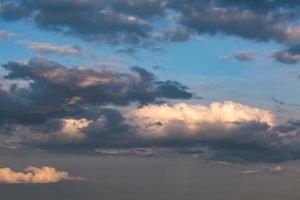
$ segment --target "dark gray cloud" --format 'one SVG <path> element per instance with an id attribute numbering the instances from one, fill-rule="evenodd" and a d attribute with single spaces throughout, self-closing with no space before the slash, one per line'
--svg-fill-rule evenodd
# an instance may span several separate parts
<path id="1" fill-rule="evenodd" d="M 2 4 L 3 9 L 1 10 L 0 15 L 5 20 L 16 20 L 23 17 L 32 19 L 38 27 L 49 30 L 62 32 L 64 33 L 78 36 L 88 40 L 102 40 L 113 44 L 122 43 L 139 43 L 140 39 L 146 37 L 150 27 L 146 22 L 139 18 L 109 9 L 110 6 L 107 1 L 95 1 L 91 0 L 85 1 L 74 1 L 66 0 L 62 1 L 34 0 L 29 0 L 27 1 L 22 1 L 18 4 L 6 3 Z M 29 10 L 33 12 L 24 14 L 20 13 L 18 18 L 14 14 L 23 9 Z"/>
<path id="2" fill-rule="evenodd" d="M 18 88 L 14 85 L 10 86 L 8 90 L 0 89 L 0 98 L 3 105 L 0 109 L 1 117 L 1 121 L 35 122 L 42 121 L 49 118 L 73 116 L 74 112 L 83 114 L 86 110 L 85 107 L 107 105 L 111 104 L 116 105 L 128 105 L 133 102 L 146 103 L 154 102 L 159 98 L 189 99 L 193 96 L 186 87 L 177 82 L 174 85 L 172 81 L 158 81 L 152 73 L 140 67 L 133 67 L 132 72 L 126 73 L 121 73 L 105 70 L 96 70 L 89 68 L 68 68 L 51 61 L 46 60 L 42 58 L 34 58 L 25 64 L 10 62 L 1 66 L 9 72 L 4 78 L 9 81 L 20 80 L 29 81 L 29 88 Z M 171 94 L 166 92 L 164 87 L 170 87 L 172 90 Z"/>
<path id="3" fill-rule="evenodd" d="M 136 57 L 137 50 L 135 48 L 129 47 L 127 48 L 118 49 L 116 52 L 119 53 L 126 54 L 133 57 Z"/>
<path id="4" fill-rule="evenodd" d="M 138 16 L 143 17 L 148 17 L 161 16 L 165 15 L 166 10 L 165 9 L 164 5 L 164 1 L 158 0 L 113 0 L 112 2 L 112 6 L 116 11 L 129 14 Z"/>
<path id="5" fill-rule="evenodd" d="M 287 43 L 290 39 L 290 34 L 287 30 L 289 26 L 293 27 L 292 23 L 298 19 L 299 2 L 290 0 L 283 2 L 263 0 L 265 1 L 239 1 L 233 0 L 227 1 L 219 0 L 215 1 L 207 0 L 186 0 L 182 1 L 174 0 L 161 1 L 155 0 L 148 1 L 144 0 L 99 0 L 76 1 L 66 0 L 61 1 L 39 0 L 25 0 L 23 1 L 5 1 L 1 3 L 0 16 L 3 20 L 10 21 L 21 19 L 31 19 L 38 27 L 49 30 L 61 32 L 68 34 L 77 36 L 89 40 L 94 40 L 105 41 L 114 44 L 141 44 L 145 45 L 157 41 L 179 42 L 191 39 L 195 33 L 212 35 L 221 34 L 240 37 L 258 41 L 265 41 L 274 40 L 281 43 Z M 172 27 L 162 25 L 169 24 L 172 17 Z"/>
<path id="6" fill-rule="evenodd" d="M 21 5 L 13 3 L 11 3 L 8 1 L 7 1 L 3 3 L 0 3 L 0 14 L 1 18 L 7 21 L 13 21 L 29 17 L 32 11 L 29 7 L 21 4 Z"/>
<path id="7" fill-rule="evenodd" d="M 275 18 L 268 18 L 265 16 L 246 11 L 241 11 L 222 9 L 213 9 L 209 10 L 191 10 L 183 14 L 181 19 L 181 23 L 186 26 L 196 31 L 200 34 L 211 34 L 209 35 L 223 34 L 231 36 L 237 36 L 248 39 L 260 41 L 265 41 L 272 40 L 281 41 L 285 40 L 286 35 L 285 28 L 282 23 Z"/>

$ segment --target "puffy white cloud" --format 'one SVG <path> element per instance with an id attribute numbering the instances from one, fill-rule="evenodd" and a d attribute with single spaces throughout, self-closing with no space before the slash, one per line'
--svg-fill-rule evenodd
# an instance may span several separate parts
<path id="1" fill-rule="evenodd" d="M 147 105 L 143 107 L 132 110 L 126 115 L 127 122 L 139 128 L 138 134 L 145 136 L 156 137 L 167 136 L 173 132 L 169 130 L 177 130 L 182 134 L 189 134 L 193 135 L 201 133 L 201 130 L 207 130 L 207 126 L 217 126 L 226 129 L 234 128 L 237 124 L 241 123 L 254 122 L 266 124 L 271 127 L 275 125 L 275 116 L 271 111 L 255 108 L 242 104 L 229 101 L 225 101 L 224 103 L 216 102 L 211 103 L 209 106 L 201 105 L 192 105 L 184 103 L 175 104 L 171 106 L 166 104 L 158 105 Z"/>
<path id="2" fill-rule="evenodd" d="M 84 180 L 84 178 L 80 177 L 73 177 L 68 174 L 68 172 L 63 171 L 59 171 L 54 168 L 45 166 L 40 168 L 29 166 L 23 171 L 25 172 L 16 172 L 12 170 L 9 168 L 0 168 L 0 182 L 3 183 L 11 184 L 30 183 L 41 184 L 50 183 L 54 183 L 62 181 L 77 180 Z"/>

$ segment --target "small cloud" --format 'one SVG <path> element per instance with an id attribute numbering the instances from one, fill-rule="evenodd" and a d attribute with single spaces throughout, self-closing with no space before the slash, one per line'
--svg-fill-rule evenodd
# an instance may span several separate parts
<path id="1" fill-rule="evenodd" d="M 222 61 L 227 61 L 232 59 L 232 56 L 221 56 L 219 59 Z"/>
<path id="2" fill-rule="evenodd" d="M 147 157 L 158 156 L 162 153 L 165 152 L 170 151 L 170 149 L 164 148 L 136 148 L 122 149 L 118 149 L 111 148 L 107 149 L 96 149 L 95 152 L 100 154 L 103 155 L 118 156 L 127 155 L 142 156 Z"/>
<path id="3" fill-rule="evenodd" d="M 0 168 L 0 181 L 1 183 L 10 184 L 39 184 L 54 183 L 62 181 L 70 181 L 72 180 L 81 181 L 86 179 L 82 177 L 73 177 L 68 174 L 68 172 L 63 171 L 59 171 L 54 168 L 46 166 L 39 168 L 31 166 L 29 166 L 23 171 L 25 172 L 16 172 L 12 170 L 9 168 Z"/>
<path id="4" fill-rule="evenodd" d="M 41 42 L 23 41 L 21 41 L 19 42 L 24 44 L 29 48 L 38 51 L 39 53 L 46 54 L 52 54 L 63 55 L 82 56 L 83 53 L 81 48 L 76 46 L 67 45 L 59 46 L 53 44 Z"/>
<path id="5" fill-rule="evenodd" d="M 162 66 L 156 65 L 152 67 L 154 68 L 152 69 L 157 70 L 165 70 L 166 68 Z"/>
<path id="6" fill-rule="evenodd" d="M 288 51 L 284 51 L 274 50 L 276 51 L 271 51 L 267 54 L 271 57 L 276 61 L 281 63 L 288 64 L 295 64 L 299 62 L 300 62 L 300 54 L 294 53 Z"/>
<path id="7" fill-rule="evenodd" d="M 257 170 L 245 170 L 241 172 L 241 173 L 246 175 L 255 174 L 261 173 L 261 171 Z"/>
<path id="8" fill-rule="evenodd" d="M 130 48 L 126 48 L 118 49 L 116 52 L 118 53 L 125 54 L 129 56 L 134 57 L 136 58 L 136 54 L 137 52 L 135 48 L 128 47 Z"/>
<path id="9" fill-rule="evenodd" d="M 276 174 L 283 173 L 284 171 L 283 167 L 279 166 L 275 166 L 273 167 L 266 168 L 260 169 L 248 169 L 241 172 L 241 174 L 248 175 L 258 174 L 265 173 L 269 173 Z"/>
<path id="10" fill-rule="evenodd" d="M 284 172 L 284 169 L 280 166 L 274 166 L 276 167 L 269 168 L 269 171 L 272 173 L 280 173 Z"/>
<path id="11" fill-rule="evenodd" d="M 258 59 L 255 53 L 251 51 L 247 50 L 242 50 L 244 51 L 238 51 L 232 55 L 228 56 L 224 56 L 220 57 L 221 62 L 222 61 L 226 61 L 233 60 L 233 59 L 241 62 L 254 62 L 258 60 Z"/>
<path id="12" fill-rule="evenodd" d="M 0 40 L 6 40 L 11 38 L 17 35 L 14 33 L 2 30 L 0 30 Z"/>

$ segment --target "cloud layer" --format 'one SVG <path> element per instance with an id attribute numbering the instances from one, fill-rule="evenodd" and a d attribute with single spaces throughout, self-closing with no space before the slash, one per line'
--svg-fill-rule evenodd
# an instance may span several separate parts
<path id="1" fill-rule="evenodd" d="M 298 159 L 300 155 L 299 142 L 300 124 L 296 121 L 289 121 L 277 124 L 274 113 L 270 111 L 231 101 L 219 102 L 214 102 L 209 105 L 185 103 L 179 103 L 183 100 L 190 100 L 195 96 L 187 87 L 178 82 L 170 80 L 160 80 L 152 73 L 143 68 L 135 66 L 120 72 L 111 71 L 105 68 L 67 67 L 43 58 L 35 58 L 26 63 L 10 62 L 3 65 L 5 72 L 0 88 L 0 100 L 2 104 L 0 108 L 0 143 L 2 147 L 16 148 L 26 146 L 58 150 L 72 149 L 76 150 L 115 149 L 121 154 L 150 154 L 154 151 L 145 150 L 142 148 L 155 147 L 160 147 L 155 151 L 158 155 L 159 149 L 169 148 L 174 151 L 181 148 L 180 152 L 189 153 L 201 148 L 201 156 L 219 160 L 258 161 L 271 162 Z M 176 100 L 174 104 L 164 102 L 169 99 Z"/>
<path id="2" fill-rule="evenodd" d="M 212 35 L 221 34 L 241 37 L 247 39 L 258 41 L 268 41 L 273 40 L 287 45 L 290 43 L 299 42 L 299 28 L 293 24 L 298 19 L 299 3 L 293 0 L 286 2 L 269 1 L 267 0 L 250 2 L 246 1 L 202 0 L 198 1 L 188 0 L 167 0 L 163 1 L 153 0 L 115 0 L 111 1 L 103 0 L 99 1 L 91 0 L 82 1 L 78 0 L 74 1 L 68 0 L 61 1 L 39 0 L 14 1 L 13 2 L 5 1 L 0 5 L 0 17 L 6 21 L 12 21 L 22 19 L 29 19 L 33 21 L 37 27 L 48 30 L 60 32 L 90 40 L 105 41 L 112 44 L 148 44 L 160 40 L 172 42 L 184 41 L 193 38 L 192 36 L 196 34 L 207 34 Z M 165 24 L 174 24 L 171 26 L 165 26 Z"/>

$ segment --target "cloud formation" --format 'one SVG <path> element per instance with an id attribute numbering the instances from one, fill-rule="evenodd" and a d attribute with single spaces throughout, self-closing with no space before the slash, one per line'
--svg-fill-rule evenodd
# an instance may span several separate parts
<path id="1" fill-rule="evenodd" d="M 259 59 L 257 58 L 256 54 L 253 51 L 245 50 L 243 51 L 238 51 L 233 54 L 234 55 L 228 56 L 224 56 L 220 58 L 223 61 L 227 61 L 232 59 L 236 59 L 237 61 L 244 62 L 253 62 Z"/>
<path id="2" fill-rule="evenodd" d="M 300 45 L 298 44 L 292 46 L 286 50 L 277 50 L 269 52 L 269 56 L 273 58 L 278 62 L 286 64 L 295 64 L 300 62 Z"/>
<path id="3" fill-rule="evenodd" d="M 26 63 L 9 62 L 2 67 L 7 71 L 0 88 L 0 100 L 2 104 L 0 108 L 0 143 L 4 147 L 32 146 L 56 150 L 71 149 L 119 149 L 157 147 L 170 148 L 199 147 L 209 149 L 203 153 L 211 159 L 222 160 L 264 161 L 266 162 L 298 159 L 300 155 L 299 142 L 299 123 L 293 120 L 277 125 L 274 113 L 270 111 L 230 101 L 220 102 L 214 102 L 209 105 L 182 103 L 167 104 L 162 102 L 167 99 L 191 99 L 194 95 L 187 87 L 178 82 L 170 80 L 164 81 L 158 80 L 154 74 L 141 67 L 135 66 L 123 72 L 116 72 L 105 69 L 100 69 L 81 67 L 70 68 L 42 58 L 35 58 Z M 121 152 L 131 153 L 136 151 L 122 150 Z"/>
<path id="4" fill-rule="evenodd" d="M 63 171 L 59 171 L 54 168 L 45 166 L 40 168 L 29 166 L 23 171 L 25 172 L 16 172 L 12 170 L 9 168 L 0 168 L 0 183 L 9 184 L 41 184 L 54 183 L 62 181 L 66 181 L 75 180 L 80 181 L 85 179 L 81 177 L 73 177 L 68 174 L 68 172 Z"/>
<path id="5" fill-rule="evenodd" d="M 212 35 L 221 34 L 232 36 L 236 36 L 247 39 L 258 41 L 268 41 L 273 40 L 287 45 L 299 40 L 299 28 L 292 23 L 298 20 L 298 16 L 299 6 L 297 1 L 290 1 L 281 3 L 266 0 L 250 2 L 246 1 L 202 0 L 198 1 L 188 0 L 167 0 L 163 1 L 153 0 L 117 0 L 109 1 L 105 0 L 97 1 L 93 0 L 79 1 L 63 0 L 65 1 L 39 0 L 14 1 L 4 1 L 0 7 L 0 18 L 6 21 L 12 21 L 22 19 L 29 19 L 33 21 L 37 27 L 48 30 L 60 32 L 90 40 L 103 41 L 113 44 L 143 44 L 142 47 L 153 42 L 160 41 L 177 42 L 189 40 L 195 33 Z M 164 24 L 170 24 L 171 18 L 172 25 L 166 27 Z"/>
<path id="6" fill-rule="evenodd" d="M 0 122 L 34 123 L 43 122 L 50 119 L 63 118 L 74 115 L 80 118 L 90 112 L 99 112 L 94 107 L 96 106 L 114 104 L 112 105 L 128 105 L 131 103 L 138 103 L 142 104 L 154 102 L 161 98 L 172 99 L 189 99 L 194 96 L 187 87 L 177 82 L 168 80 L 164 81 L 157 80 L 153 73 L 139 67 L 134 67 L 129 71 L 125 73 L 120 73 L 103 69 L 99 70 L 79 67 L 69 68 L 48 60 L 41 58 L 33 58 L 26 64 L 10 62 L 2 66 L 8 73 L 3 79 L 7 81 L 15 81 L 22 80 L 27 83 L 27 88 L 19 87 L 18 84 L 8 85 L 4 80 L 2 89 L 0 89 L 0 96 L 3 106 L 0 110 L 1 113 Z"/>
<path id="7" fill-rule="evenodd" d="M 65 55 L 82 56 L 83 53 L 80 47 L 73 46 L 69 45 L 58 46 L 53 44 L 40 42 L 24 41 L 26 42 L 21 42 L 23 43 L 29 48 L 35 50 L 40 53 L 45 54 L 52 54 Z"/>
<path id="8" fill-rule="evenodd" d="M 149 105 L 130 111 L 127 116 L 129 123 L 139 127 L 140 131 L 137 132 L 147 137 L 164 137 L 169 134 L 173 134 L 177 132 L 180 134 L 194 135 L 201 134 L 202 130 L 207 135 L 209 131 L 207 129 L 210 125 L 222 127 L 225 129 L 231 129 L 240 123 L 255 122 L 265 124 L 269 126 L 274 126 L 275 122 L 275 115 L 269 111 L 255 108 L 229 101 L 228 101 L 223 104 L 218 102 L 211 103 L 208 107 L 201 105 L 190 105 L 183 103 L 170 106 L 166 104 L 158 105 Z M 174 130 L 178 129 L 178 131 Z"/>

